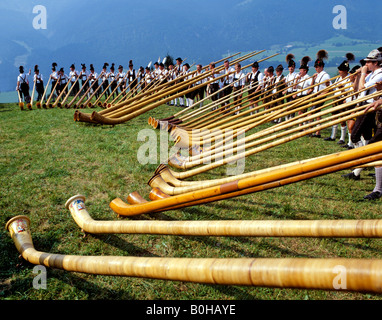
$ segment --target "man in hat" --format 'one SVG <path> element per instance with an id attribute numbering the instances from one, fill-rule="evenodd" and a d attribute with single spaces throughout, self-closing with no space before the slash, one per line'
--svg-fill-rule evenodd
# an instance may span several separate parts
<path id="1" fill-rule="evenodd" d="M 107 71 L 107 67 L 110 65 L 107 63 L 108 62 L 104 63 L 101 74 L 102 74 L 102 91 L 104 94 L 106 99 L 109 95 L 110 94 L 109 85 L 109 76 L 110 76 L 108 72 Z"/>
<path id="2" fill-rule="evenodd" d="M 329 75 L 324 69 L 325 65 L 324 60 L 328 59 L 328 54 L 326 50 L 319 50 L 317 53 L 317 58 L 315 62 L 314 67 L 316 71 L 312 78 L 312 85 L 315 85 L 314 88 L 310 89 L 309 93 L 313 91 L 318 96 L 325 94 L 324 90 L 331 84 Z M 313 134 L 310 136 L 316 138 L 321 138 L 320 130 L 318 130 Z M 325 103 L 323 102 L 312 107 L 311 110 L 321 107 Z M 321 117 L 317 117 L 317 121 L 321 119 Z"/>
<path id="3" fill-rule="evenodd" d="M 68 93 L 67 92 L 67 84 L 69 79 L 67 75 L 64 72 L 64 68 L 60 68 L 59 73 L 59 82 L 58 87 L 59 85 L 59 94 L 63 93 L 64 94 Z M 62 96 L 61 97 L 62 99 Z"/>
<path id="4" fill-rule="evenodd" d="M 236 63 L 235 66 L 235 72 L 233 75 L 233 84 L 232 82 L 233 90 L 233 99 L 235 110 L 239 109 L 242 101 L 242 93 L 238 93 L 243 90 L 245 85 L 245 75 L 242 70 L 241 65 L 240 63 Z M 239 114 L 239 111 L 236 111 L 234 115 Z"/>
<path id="5" fill-rule="evenodd" d="M 89 87 L 89 84 L 87 80 L 89 75 L 89 73 L 86 69 L 86 65 L 85 64 L 81 64 L 81 73 L 80 71 L 81 86 L 82 94 L 86 94 L 85 93 Z"/>
<path id="6" fill-rule="evenodd" d="M 29 85 L 29 83 L 28 76 L 31 73 L 31 69 L 28 75 L 26 74 L 24 72 L 24 67 L 20 65 L 19 70 L 20 74 L 19 75 L 17 78 L 17 85 L 16 90 L 20 92 L 20 96 L 22 100 L 24 96 L 24 101 L 28 103 L 30 102 Z"/>
<path id="7" fill-rule="evenodd" d="M 219 73 L 216 71 L 215 67 L 216 67 L 214 62 L 210 62 L 208 69 L 208 74 L 209 74 L 206 80 L 207 81 L 212 81 L 207 85 L 206 92 L 207 96 L 213 101 L 214 101 L 218 100 L 219 96 L 218 92 L 219 88 L 219 80 L 216 80 L 217 77 L 219 77 Z M 212 110 L 216 109 L 214 106 Z"/>
<path id="8" fill-rule="evenodd" d="M 52 72 L 50 75 L 50 76 L 52 80 L 51 84 L 51 88 L 50 97 L 52 98 L 52 102 L 56 101 L 55 100 L 55 95 L 54 90 L 58 96 L 59 87 L 58 82 L 59 75 L 56 69 L 57 65 L 58 64 L 54 62 L 53 64 L 52 62 Z"/>
<path id="9" fill-rule="evenodd" d="M 275 70 L 276 74 L 274 79 L 273 88 L 272 93 L 271 91 L 272 96 L 272 100 L 276 100 L 280 99 L 282 100 L 277 101 L 269 107 L 274 107 L 274 106 L 283 104 L 285 99 L 281 99 L 285 94 L 285 88 L 286 86 L 285 77 L 283 74 L 284 67 L 281 64 L 277 66 Z M 279 123 L 283 120 L 280 118 L 276 120 L 274 120 L 275 123 Z M 285 116 L 285 120 L 288 120 L 288 116 Z"/>
<path id="10" fill-rule="evenodd" d="M 226 101 L 222 103 L 222 107 L 229 104 L 229 99 L 228 99 L 232 92 L 233 88 L 231 85 L 233 81 L 233 74 L 236 70 L 232 67 L 230 67 L 230 63 L 227 59 L 224 62 L 224 69 L 221 71 L 221 75 L 227 75 L 221 79 L 221 81 L 223 85 L 224 90 L 221 91 L 221 97 L 226 99 Z"/>
<path id="11" fill-rule="evenodd" d="M 334 91 L 335 89 L 334 97 L 337 101 L 333 106 L 338 106 L 342 103 L 350 102 L 352 97 L 346 97 L 349 93 L 352 88 L 352 84 L 348 76 L 350 70 L 350 66 L 349 62 L 354 59 L 354 54 L 349 53 L 346 60 L 341 63 L 338 68 L 339 76 L 334 83 L 335 86 Z M 346 123 L 345 121 L 341 123 L 341 135 L 338 144 L 344 144 L 345 142 L 347 130 Z M 332 125 L 332 131 L 331 136 L 324 139 L 326 141 L 335 141 L 337 133 L 338 128 L 338 124 Z M 333 115 L 340 113 L 337 111 L 332 113 Z M 337 90 L 342 89 L 341 92 Z"/>
<path id="12" fill-rule="evenodd" d="M 131 59 L 129 62 L 129 68 L 126 74 L 129 88 L 130 92 L 133 92 L 134 88 L 135 89 L 137 82 L 137 78 L 136 71 L 134 68 L 133 62 Z"/>
<path id="13" fill-rule="evenodd" d="M 37 101 L 40 101 L 42 98 L 44 91 L 43 77 L 42 74 L 40 74 L 39 70 L 38 65 L 35 65 L 34 72 L 34 81 L 36 89 L 37 95 L 38 93 Z"/>
<path id="14" fill-rule="evenodd" d="M 299 69 L 299 74 L 296 78 L 296 83 L 295 87 L 296 93 L 294 97 L 294 99 L 304 98 L 308 95 L 309 87 L 311 86 L 312 80 L 308 73 L 309 72 L 309 68 L 308 64 L 311 60 L 309 56 L 306 56 L 301 59 L 301 63 Z M 298 112 L 298 116 L 304 113 L 308 110 L 307 109 L 303 110 L 299 110 Z M 300 126 L 302 125 L 301 123 Z"/>
<path id="15" fill-rule="evenodd" d="M 95 68 L 94 68 L 93 64 L 90 64 L 89 82 L 89 83 L 91 94 L 95 93 L 96 97 L 97 99 L 98 97 L 96 92 L 99 90 L 97 90 L 99 85 L 98 82 L 98 73 L 95 72 Z"/>
<path id="16" fill-rule="evenodd" d="M 110 86 L 112 97 L 114 100 L 114 96 L 117 91 L 118 91 L 117 86 L 116 76 L 115 71 L 115 65 L 113 62 L 110 67 L 109 76 Z"/>
<path id="17" fill-rule="evenodd" d="M 196 90 L 194 99 L 196 99 L 196 101 L 199 101 L 203 99 L 205 95 L 206 90 L 206 86 L 203 86 Z M 202 76 L 204 72 L 201 64 L 197 64 L 196 69 L 196 73 L 195 71 L 194 77 Z M 194 86 L 198 86 L 206 82 L 206 77 L 204 77 L 196 82 Z M 199 106 L 202 107 L 202 101 Z"/>
<path id="18" fill-rule="evenodd" d="M 283 95 L 287 95 L 286 99 L 288 103 L 294 100 L 294 96 L 293 93 L 297 90 L 293 87 L 295 87 L 298 74 L 299 73 L 295 72 L 296 64 L 294 60 L 293 60 L 295 56 L 292 54 L 288 54 L 286 57 L 286 61 L 288 65 L 288 68 L 289 72 L 286 76 L 285 78 L 285 82 L 286 90 L 283 91 Z M 294 117 L 294 113 L 291 113 L 285 117 L 285 121 Z"/>
<path id="19" fill-rule="evenodd" d="M 126 74 L 123 70 L 123 66 L 121 65 L 119 65 L 118 69 L 118 73 L 116 79 L 117 77 L 117 84 L 120 91 L 121 89 L 121 93 L 122 91 L 123 93 L 126 86 Z M 125 93 L 124 94 L 125 96 Z"/>
<path id="20" fill-rule="evenodd" d="M 263 73 L 259 71 L 259 65 L 257 61 L 256 61 L 252 64 L 251 71 L 246 77 L 246 82 L 248 83 L 249 87 L 248 93 L 249 105 L 249 109 L 253 109 L 253 108 L 258 106 L 257 102 L 261 99 L 261 95 L 260 94 L 262 89 L 264 77 Z M 253 114 L 251 111 L 251 115 Z M 255 111 L 258 112 L 258 110 Z"/>
<path id="21" fill-rule="evenodd" d="M 274 87 L 275 78 L 274 73 L 274 67 L 272 66 L 270 66 L 264 70 L 265 77 L 264 80 L 264 86 L 263 88 L 264 92 L 264 96 L 263 103 L 267 105 L 263 108 L 266 110 L 269 109 L 269 102 L 271 101 L 272 97 L 271 98 L 272 91 Z"/>
<path id="22" fill-rule="evenodd" d="M 76 95 L 79 90 L 79 83 L 77 80 L 79 76 L 79 75 L 76 69 L 75 71 L 75 66 L 73 63 L 70 67 L 69 78 L 70 83 L 73 88 L 71 91 L 72 96 L 73 95 Z"/>
<path id="23" fill-rule="evenodd" d="M 365 63 L 358 71 L 358 81 L 356 80 L 358 84 L 358 89 L 356 86 L 355 91 L 359 91 L 365 89 L 360 95 L 364 97 L 374 93 L 377 91 L 376 85 L 382 81 L 382 53 L 377 49 L 370 51 L 368 56 L 364 59 Z M 356 148 L 367 144 L 371 141 L 374 142 L 381 139 L 381 135 L 372 134 L 378 130 L 375 120 L 376 118 L 376 110 L 372 111 L 356 118 L 354 126 L 351 135 L 351 139 Z M 357 168 L 348 174 L 343 175 L 343 177 L 359 181 L 362 168 Z M 374 98 L 370 98 L 364 104 L 370 104 L 374 102 Z"/>

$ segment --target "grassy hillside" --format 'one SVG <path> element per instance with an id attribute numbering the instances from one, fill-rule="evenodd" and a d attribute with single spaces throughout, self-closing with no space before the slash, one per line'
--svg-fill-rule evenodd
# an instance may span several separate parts
<path id="1" fill-rule="evenodd" d="M 382 207 L 380 201 L 370 203 L 359 200 L 374 187 L 374 178 L 368 175 L 372 170 L 363 171 L 361 180 L 355 183 L 341 178 L 343 171 L 286 186 L 231 199 L 188 208 L 128 218 L 119 218 L 109 207 L 110 201 L 117 197 L 125 199 L 130 192 L 137 191 L 147 199 L 151 189 L 147 184 L 158 164 L 141 165 L 137 159 L 137 152 L 142 143 L 136 140 L 140 129 L 149 129 L 147 122 L 149 116 L 160 118 L 172 115 L 180 109 L 164 105 L 127 123 L 115 126 L 90 125 L 73 121 L 73 109 L 37 109 L 22 112 L 16 104 L 1 104 L 0 147 L 0 221 L 4 227 L 10 217 L 21 214 L 30 216 L 33 241 L 37 250 L 55 253 L 79 255 L 105 255 L 153 257 L 213 257 L 224 258 L 247 257 L 271 257 L 276 258 L 295 257 L 318 258 L 342 257 L 349 258 L 382 258 L 382 241 L 378 239 L 364 239 L 213 237 L 138 235 L 84 235 L 64 206 L 67 199 L 78 193 L 85 195 L 87 208 L 93 219 L 116 220 L 123 219 L 160 220 L 301 219 L 378 219 Z M 212 299 L 242 300 L 367 299 L 379 300 L 382 296 L 374 294 L 331 291 L 211 285 L 135 278 L 91 275 L 48 269 L 47 290 L 36 290 L 32 287 L 34 266 L 21 259 L 7 231 L 0 228 L 0 299 L 21 300 L 95 300 L 149 300 L 153 299 L 196 300 Z M 246 172 L 343 150 L 336 143 L 306 137 L 260 153 L 246 160 Z M 201 175 L 196 179 L 213 179 L 225 175 L 225 169 L 221 168 Z M 330 134 L 328 129 L 322 132 L 324 138 Z"/>

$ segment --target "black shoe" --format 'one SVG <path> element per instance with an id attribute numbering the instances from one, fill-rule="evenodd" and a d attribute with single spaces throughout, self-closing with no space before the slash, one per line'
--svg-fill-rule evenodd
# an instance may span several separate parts
<path id="1" fill-rule="evenodd" d="M 382 193 L 377 191 L 373 192 L 371 192 L 371 193 L 365 196 L 364 197 L 365 200 L 375 200 L 379 199 L 382 195 Z"/>
<path id="2" fill-rule="evenodd" d="M 325 138 L 324 141 L 334 141 L 336 140 L 330 137 L 327 138 Z"/>
<path id="3" fill-rule="evenodd" d="M 321 138 L 321 135 L 319 134 L 314 134 L 310 137 L 317 138 Z"/>
<path id="4" fill-rule="evenodd" d="M 354 180 L 360 180 L 360 175 L 357 176 L 352 172 L 349 173 L 344 175 L 342 175 L 342 177 Z"/>
<path id="5" fill-rule="evenodd" d="M 345 141 L 344 140 L 340 140 L 336 143 L 340 145 L 346 144 L 345 143 Z"/>

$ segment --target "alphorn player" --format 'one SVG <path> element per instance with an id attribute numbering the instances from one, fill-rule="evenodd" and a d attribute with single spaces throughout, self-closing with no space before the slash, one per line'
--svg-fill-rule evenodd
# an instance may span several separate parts
<path id="1" fill-rule="evenodd" d="M 86 70 L 86 66 L 85 64 L 81 64 L 82 67 L 81 72 L 81 89 L 83 94 L 85 94 L 88 88 L 89 88 L 89 84 L 87 80 L 89 76 L 89 72 Z"/>
<path id="2" fill-rule="evenodd" d="M 108 98 L 109 94 L 110 94 L 109 89 L 109 73 L 107 72 L 107 68 L 109 65 L 106 61 L 103 66 L 102 73 L 102 92 L 104 92 L 105 98 Z"/>
<path id="3" fill-rule="evenodd" d="M 277 66 L 275 70 L 276 72 L 274 83 L 273 85 L 274 87 L 272 91 L 272 100 L 276 100 L 282 98 L 285 94 L 285 77 L 283 74 L 284 67 L 281 64 Z M 283 104 L 285 99 L 283 99 L 275 103 L 279 105 Z M 281 118 L 273 120 L 275 123 L 279 123 L 283 120 Z M 288 116 L 285 116 L 285 120 L 288 120 Z M 271 106 L 273 107 L 276 105 L 274 104 Z"/>
<path id="4" fill-rule="evenodd" d="M 95 71 L 93 64 L 90 64 L 90 65 L 89 84 L 91 88 L 91 92 L 93 93 L 97 90 L 98 86 L 98 75 Z M 95 97 L 96 95 L 96 99 L 98 99 L 98 92 L 96 92 Z"/>
<path id="5" fill-rule="evenodd" d="M 72 95 L 76 95 L 78 93 L 79 89 L 79 83 L 80 82 L 76 81 L 79 75 L 78 71 L 75 69 L 75 65 L 73 64 L 70 66 L 69 79 L 71 86 L 74 86 L 72 91 L 71 92 Z"/>
<path id="6" fill-rule="evenodd" d="M 377 49 L 370 51 L 368 56 L 364 59 L 365 65 L 357 71 L 357 77 L 359 77 L 358 85 L 359 87 L 354 91 L 358 91 L 370 87 L 373 87 L 361 93 L 360 96 L 364 96 L 375 93 L 377 89 L 373 86 L 382 81 L 382 53 Z M 356 148 L 368 144 L 373 137 L 373 142 L 377 141 L 381 138 L 380 135 L 374 138 L 372 133 L 377 131 L 377 126 L 375 120 L 376 116 L 376 112 L 373 107 L 373 111 L 361 116 L 357 117 L 351 135 L 351 139 Z M 359 180 L 362 168 L 356 168 L 351 172 L 342 176 L 342 177 L 354 180 Z M 369 104 L 374 102 L 374 99 L 368 99 L 365 104 Z M 363 135 L 363 142 L 361 138 Z"/>
<path id="7" fill-rule="evenodd" d="M 275 79 L 274 72 L 274 67 L 272 66 L 270 66 L 264 70 L 265 77 L 264 78 L 264 85 L 263 90 L 264 94 L 264 98 L 263 102 L 266 103 L 268 103 L 272 99 L 270 96 L 272 92 Z M 269 105 L 264 107 L 266 108 L 264 109 L 269 109 Z"/>
<path id="8" fill-rule="evenodd" d="M 44 90 L 43 77 L 39 70 L 38 65 L 35 65 L 34 72 L 34 79 L 37 95 L 38 93 L 37 101 L 39 101 L 41 100 L 44 93 Z"/>
<path id="9" fill-rule="evenodd" d="M 251 67 L 252 69 L 250 73 L 246 76 L 246 81 L 249 87 L 248 94 L 249 96 L 250 94 L 249 103 L 249 109 L 253 109 L 253 108 L 258 106 L 258 102 L 261 98 L 260 94 L 262 89 L 264 77 L 263 73 L 259 71 L 259 65 L 257 61 L 255 61 L 252 65 Z M 257 114 L 258 110 L 256 110 Z M 251 115 L 253 114 L 251 111 Z"/>
<path id="10" fill-rule="evenodd" d="M 123 70 L 123 66 L 121 65 L 119 65 L 118 70 L 117 79 L 117 83 L 118 87 L 125 96 L 126 92 L 125 94 L 124 90 L 126 86 L 126 79 L 125 81 L 126 74 Z M 117 90 L 118 92 L 118 89 Z"/>
<path id="11" fill-rule="evenodd" d="M 64 68 L 60 68 L 59 73 L 59 83 L 58 85 L 59 89 L 59 94 L 61 94 L 65 89 L 65 94 L 67 93 L 67 89 L 66 85 L 69 79 L 67 75 L 64 72 Z M 62 99 L 62 96 L 61 97 Z"/>
<path id="12" fill-rule="evenodd" d="M 224 89 L 221 92 L 221 97 L 228 98 L 231 94 L 233 89 L 231 85 L 233 81 L 233 72 L 236 70 L 232 67 L 230 67 L 230 63 L 229 60 L 225 60 L 224 63 L 224 68 L 221 72 L 221 75 L 227 75 L 221 79 L 222 84 Z M 223 101 L 222 106 L 223 110 L 225 110 L 224 106 L 229 104 L 228 100 L 224 102 Z"/>
<path id="13" fill-rule="evenodd" d="M 183 71 L 183 67 L 182 65 L 183 61 L 181 57 L 178 57 L 176 60 L 175 72 L 175 76 L 178 77 L 180 77 Z M 181 96 L 177 98 L 176 97 L 175 104 L 177 106 L 184 107 L 184 98 L 185 97 Z"/>
<path id="14" fill-rule="evenodd" d="M 110 67 L 109 77 L 110 81 L 110 86 L 112 94 L 112 98 L 114 99 L 115 92 L 117 92 L 118 88 L 116 91 L 117 83 L 115 71 L 115 65 L 113 62 Z"/>
<path id="15" fill-rule="evenodd" d="M 351 81 L 348 77 L 350 69 L 350 62 L 355 60 L 355 56 L 351 53 L 347 53 L 346 58 L 338 67 L 339 77 L 335 80 L 334 84 L 339 86 L 335 89 L 344 89 L 334 94 L 334 98 L 339 101 L 335 103 L 334 106 L 338 106 L 341 103 L 350 102 L 352 97 L 348 97 L 343 100 L 340 99 L 343 94 L 350 90 L 351 85 Z M 347 130 L 346 123 L 345 121 L 341 123 L 341 134 L 340 139 L 338 142 L 340 145 L 345 143 L 346 136 Z M 324 139 L 326 141 L 335 141 L 338 129 L 338 124 L 334 124 L 332 128 L 331 136 Z M 331 114 L 336 114 L 340 112 L 338 111 Z"/>
<path id="16" fill-rule="evenodd" d="M 203 99 L 205 95 L 206 90 L 206 86 L 202 86 L 194 92 L 194 99 L 196 99 L 196 101 L 199 101 Z M 201 76 L 204 72 L 201 64 L 197 64 L 196 69 L 196 71 L 194 77 Z M 197 86 L 206 82 L 206 78 L 203 78 L 201 79 L 195 83 L 195 86 Z M 202 103 L 200 103 L 199 107 L 202 107 Z"/>
<path id="17" fill-rule="evenodd" d="M 286 60 L 288 67 L 289 72 L 285 77 L 285 81 L 287 89 L 283 91 L 283 95 L 287 95 L 288 97 L 286 98 L 287 102 L 292 102 L 290 101 L 294 100 L 294 95 L 290 95 L 297 90 L 294 89 L 294 84 L 295 86 L 297 78 L 298 74 L 299 73 L 295 72 L 296 64 L 294 60 L 292 60 L 296 57 L 291 53 L 286 55 Z M 286 116 L 286 120 L 293 118 L 294 114 L 292 112 L 290 115 Z"/>
<path id="18" fill-rule="evenodd" d="M 309 71 L 309 67 L 308 65 L 311 60 L 312 59 L 308 56 L 304 56 L 301 60 L 299 70 L 299 74 L 296 79 L 297 84 L 296 84 L 295 88 L 297 92 L 296 96 L 295 94 L 295 99 L 303 98 L 307 96 L 309 91 L 308 87 L 310 87 L 312 83 L 312 79 L 310 77 L 308 73 Z M 300 115 L 306 112 L 308 110 L 306 109 L 302 110 L 299 110 L 298 113 Z M 302 125 L 301 123 L 300 126 Z"/>
<path id="19" fill-rule="evenodd" d="M 313 91 L 314 93 L 318 93 L 318 97 L 320 95 L 319 91 L 322 91 L 331 84 L 329 74 L 324 70 L 325 64 L 324 60 L 327 60 L 329 56 L 327 51 L 322 49 L 317 52 L 316 56 L 317 58 L 315 62 L 314 67 L 316 71 L 312 78 L 312 85 L 317 84 L 314 88 L 310 89 L 309 93 L 310 92 Z M 320 130 L 319 130 L 315 133 L 310 136 L 316 138 L 321 138 Z M 318 104 L 310 108 L 313 110 L 316 108 L 320 107 L 324 104 L 322 103 L 318 103 Z M 321 118 L 320 117 L 315 120 L 320 120 Z"/>
<path id="20" fill-rule="evenodd" d="M 206 92 L 212 101 L 215 101 L 219 99 L 218 93 L 216 93 L 219 89 L 219 80 L 215 80 L 211 82 L 207 85 L 207 87 Z M 219 75 L 215 68 L 215 63 L 213 62 L 212 61 L 209 65 L 209 76 L 207 77 L 207 81 L 210 81 L 217 78 Z M 217 109 L 214 106 L 213 110 Z"/>
<path id="21" fill-rule="evenodd" d="M 129 62 L 129 68 L 127 72 L 127 79 L 130 92 L 132 92 L 134 89 L 137 83 L 137 78 L 136 71 L 134 68 L 133 62 L 131 59 Z"/>
<path id="22" fill-rule="evenodd" d="M 348 120 L 347 119 L 348 137 L 348 143 L 343 145 L 342 144 L 342 148 L 345 148 L 349 150 L 354 148 L 354 145 L 351 139 L 351 135 L 355 122 L 356 118 L 353 118 Z M 356 72 L 359 68 L 362 68 L 358 65 L 355 65 L 350 71 L 350 76 L 349 78 L 354 87 L 356 84 L 357 79 Z M 354 100 L 358 98 L 358 94 L 353 94 L 351 97 L 352 100 Z M 357 106 L 355 105 L 351 107 L 348 108 L 353 108 L 353 109 Z"/>
<path id="23" fill-rule="evenodd" d="M 238 61 L 235 65 L 235 72 L 233 75 L 233 82 L 231 85 L 233 88 L 234 98 L 233 98 L 235 109 L 236 110 L 240 108 L 240 103 L 242 99 L 242 94 L 237 94 L 238 92 L 239 91 L 243 89 L 245 85 L 245 75 L 242 70 L 241 65 Z M 239 111 L 235 111 L 235 115 L 239 114 Z"/>
<path id="24" fill-rule="evenodd" d="M 52 102 L 56 101 L 55 100 L 55 95 L 54 90 L 58 96 L 58 90 L 59 90 L 57 82 L 58 80 L 58 73 L 56 69 L 57 65 L 58 64 L 54 62 L 53 64 L 52 62 L 52 72 L 50 76 L 52 80 L 51 83 L 51 91 L 50 95 L 52 98 Z"/>
<path id="25" fill-rule="evenodd" d="M 375 113 L 376 126 L 376 130 L 373 136 L 369 142 L 369 144 L 378 141 L 382 141 L 382 99 L 380 96 L 379 99 L 368 106 L 365 111 L 372 109 L 372 114 Z M 375 167 L 375 177 L 376 181 L 375 186 L 372 192 L 365 196 L 364 197 L 365 200 L 376 200 L 382 197 L 382 166 L 377 166 L 379 167 Z M 382 91 L 382 82 L 377 82 L 377 90 Z"/>
<path id="26" fill-rule="evenodd" d="M 17 78 L 17 85 L 16 90 L 20 92 L 20 94 L 21 100 L 24 96 L 24 101 L 28 103 L 30 102 L 29 85 L 28 75 L 31 73 L 27 74 L 24 73 L 24 67 L 20 65 L 19 70 L 20 74 L 19 75 Z"/>

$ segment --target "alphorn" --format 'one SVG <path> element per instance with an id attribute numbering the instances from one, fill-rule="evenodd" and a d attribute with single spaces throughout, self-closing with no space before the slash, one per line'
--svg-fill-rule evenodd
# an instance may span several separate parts
<path id="1" fill-rule="evenodd" d="M 65 108 L 71 108 L 71 107 L 75 102 L 78 97 L 81 93 L 83 91 L 85 96 L 86 92 L 87 94 L 87 90 L 85 91 L 86 84 L 87 84 L 90 78 L 88 76 L 84 83 L 81 87 L 77 93 L 73 98 L 70 103 L 65 105 Z"/>
<path id="2" fill-rule="evenodd" d="M 35 81 L 34 79 L 33 84 L 34 82 L 32 92 L 31 99 L 30 103 L 27 104 L 27 107 L 31 110 L 33 108 L 34 96 L 36 83 L 36 79 Z"/>
<path id="3" fill-rule="evenodd" d="M 162 200 L 153 201 L 136 205 L 129 205 L 119 198 L 114 199 L 110 203 L 110 208 L 116 213 L 123 216 L 136 215 L 144 213 L 152 212 L 156 210 L 162 210 L 167 207 L 176 206 L 180 204 L 225 194 L 229 196 L 235 192 L 239 192 L 252 187 L 259 186 L 266 183 L 277 182 L 282 179 L 289 178 L 300 174 L 307 173 L 320 169 L 324 170 L 331 166 L 342 165 L 334 169 L 337 171 L 374 161 L 380 160 L 378 157 L 382 158 L 382 142 L 375 143 L 354 149 L 328 155 L 320 158 L 307 161 L 305 163 L 295 165 L 282 169 L 278 169 L 251 177 L 237 180 L 218 186 L 207 188 L 203 188 L 195 191 L 169 197 Z M 378 156 L 373 158 L 374 154 Z"/>
<path id="4" fill-rule="evenodd" d="M 194 221 L 190 220 L 182 221 L 150 221 L 130 220 L 106 221 L 94 220 L 90 215 L 85 204 L 85 196 L 81 195 L 75 195 L 68 199 L 65 204 L 75 222 L 81 228 L 82 232 L 94 234 L 144 234 L 167 235 L 190 236 L 222 236 L 245 237 L 322 237 L 336 238 L 338 237 L 349 238 L 382 238 L 382 220 L 378 219 L 362 220 L 285 220 L 281 221 L 273 220 L 228 220 Z"/>
<path id="5" fill-rule="evenodd" d="M 63 107 L 61 106 L 66 106 L 66 104 L 65 104 L 70 95 L 71 92 L 74 88 L 76 84 L 80 78 L 82 74 L 82 70 L 78 76 L 77 76 L 76 80 L 72 83 L 70 88 L 67 93 L 62 102 L 58 102 L 57 106 L 61 108 Z M 68 85 L 70 81 L 71 82 L 70 78 L 69 80 L 68 78 Z M 74 100 L 74 97 L 73 98 Z"/>
<path id="6" fill-rule="evenodd" d="M 183 172 L 179 172 L 178 178 L 184 178 L 193 176 L 197 174 L 211 170 L 229 163 L 236 162 L 239 160 L 265 150 L 299 138 L 315 132 L 315 130 L 319 129 L 323 129 L 342 122 L 364 114 L 364 109 L 353 114 L 353 110 L 346 111 L 349 115 L 342 117 L 339 121 L 337 116 L 331 116 L 336 119 L 328 122 L 324 119 L 315 122 L 318 123 L 324 123 L 314 126 L 316 127 L 311 127 L 311 124 L 304 125 L 299 128 L 291 129 L 299 132 L 287 137 L 275 141 L 266 145 L 260 146 L 253 149 L 243 151 L 233 156 L 230 156 L 215 162 L 193 169 Z M 172 157 L 169 163 L 173 166 L 184 169 L 185 166 L 192 166 L 188 163 L 184 163 L 177 157 Z M 267 137 L 260 142 L 264 142 L 269 140 L 272 138 Z M 357 108 L 365 108 L 362 106 Z M 310 117 L 314 117 L 317 115 L 313 115 Z M 300 130 L 306 130 L 301 132 Z M 194 165 L 195 163 L 191 164 Z"/>
<path id="7" fill-rule="evenodd" d="M 115 256 L 94 256 L 66 255 L 44 252 L 36 250 L 33 243 L 30 226 L 30 219 L 25 216 L 15 216 L 7 222 L 6 226 L 17 250 L 24 259 L 32 264 L 74 272 L 102 275 L 124 276 L 211 284 L 251 286 L 337 290 L 335 278 L 339 275 L 336 269 L 339 265 L 346 270 L 346 286 L 338 287 L 349 291 L 381 292 L 382 270 L 382 261 L 377 259 L 325 258 L 205 258 L 182 258 Z"/>
<path id="8" fill-rule="evenodd" d="M 363 107 L 359 107 L 350 111 L 345 109 L 353 104 L 358 103 L 357 101 L 351 103 L 324 110 L 326 111 L 316 112 L 318 111 L 328 106 L 328 105 L 318 108 L 303 115 L 299 115 L 291 121 L 286 123 L 282 123 L 272 128 L 268 128 L 233 142 L 227 143 L 223 146 L 224 141 L 215 144 L 215 148 L 212 147 L 200 153 L 187 158 L 183 158 L 182 162 L 191 162 L 195 161 L 202 162 L 210 161 L 213 153 L 215 158 L 220 158 L 224 156 L 224 150 L 228 149 L 232 152 L 237 152 L 246 148 L 254 146 L 261 143 L 267 142 L 267 140 L 256 141 L 249 144 L 247 143 L 264 136 L 268 136 L 269 141 L 286 135 L 290 133 L 295 133 L 301 130 L 308 129 L 312 126 L 316 126 L 318 124 L 328 122 L 336 119 L 336 116 L 339 118 L 353 112 L 363 109 Z M 329 114 L 334 112 L 339 112 L 338 114 L 312 123 L 304 124 L 304 122 L 315 119 L 317 115 L 321 116 Z M 242 128 L 238 133 L 244 133 L 257 125 L 256 123 L 249 127 Z M 288 129 L 287 131 L 275 136 L 270 136 L 270 134 L 284 129 Z M 177 158 L 176 163 L 180 160 L 179 155 L 173 155 Z M 300 125 L 300 126 L 288 130 L 289 127 Z M 209 142 L 206 137 L 204 142 L 210 143 Z M 195 141 L 191 143 L 195 148 Z M 308 115 L 314 111 L 314 115 Z M 205 137 L 206 136 L 209 131 L 206 131 Z M 219 136 L 223 137 L 223 133 Z M 305 107 L 301 107 L 303 110 Z M 235 147 L 239 145 L 241 147 Z M 185 139 L 183 135 L 183 140 Z"/>
<path id="9" fill-rule="evenodd" d="M 56 101 L 53 105 L 53 107 L 57 107 L 55 106 L 62 108 L 62 106 L 59 100 L 62 98 L 70 83 L 69 78 L 68 78 L 66 83 L 65 84 L 64 88 L 62 89 L 59 95 L 56 100 Z M 61 78 L 60 76 L 60 80 L 61 82 Z M 65 78 L 65 75 L 64 76 Z"/>
<path id="10" fill-rule="evenodd" d="M 174 98 L 180 96 L 204 86 L 209 83 L 226 76 L 228 75 L 221 75 L 223 76 L 205 82 L 190 89 L 184 89 L 191 84 L 198 82 L 202 78 L 195 77 L 184 84 L 182 84 L 178 87 L 170 89 L 162 94 L 141 103 L 138 103 L 126 111 L 122 112 L 121 113 L 119 118 L 110 118 L 102 116 L 98 113 L 94 112 L 90 118 L 102 124 L 117 124 L 125 122 L 135 117 L 161 105 L 166 102 L 170 101 Z M 180 88 L 184 90 L 179 93 Z M 243 67 L 243 69 L 250 66 L 250 65 Z M 205 78 L 205 75 L 200 76 Z M 150 105 L 143 107 L 148 104 Z M 148 103 L 154 102 L 151 104 Z"/>
<path id="11" fill-rule="evenodd" d="M 21 110 L 24 110 L 24 103 L 21 99 L 20 92 L 20 90 L 17 90 L 18 94 L 19 106 Z"/>
<path id="12" fill-rule="evenodd" d="M 81 107 L 83 108 L 86 103 L 82 104 L 81 104 L 82 102 L 90 91 L 91 91 L 92 87 L 92 85 L 89 85 L 89 87 L 87 89 L 78 101 L 76 102 L 75 107 Z M 98 80 L 100 77 L 102 73 L 100 73 L 100 76 L 99 74 L 95 81 L 99 81 Z M 88 77 L 87 81 L 90 80 L 90 77 Z"/>
<path id="13" fill-rule="evenodd" d="M 53 106 L 54 105 L 50 102 L 54 95 L 58 84 L 59 84 L 60 80 L 60 76 L 58 76 L 58 79 L 57 77 L 55 85 L 51 87 L 51 94 L 50 94 L 48 99 L 44 105 L 43 103 L 43 108 L 49 108 L 47 107 L 52 108 Z"/>
<path id="14" fill-rule="evenodd" d="M 38 105 L 42 106 L 43 104 L 43 102 L 45 98 L 46 93 L 48 89 L 51 78 L 52 78 L 51 75 L 50 75 L 46 86 L 42 97 L 41 101 L 37 102 L 37 106 Z M 45 107 L 46 109 L 46 106 Z"/>

